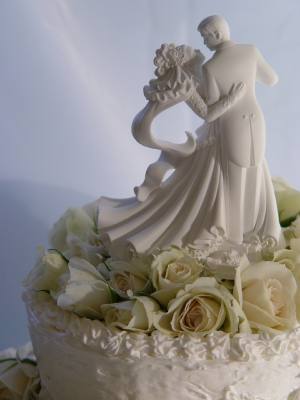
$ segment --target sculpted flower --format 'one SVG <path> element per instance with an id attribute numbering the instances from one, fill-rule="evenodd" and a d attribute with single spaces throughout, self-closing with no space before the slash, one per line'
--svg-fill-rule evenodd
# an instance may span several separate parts
<path id="1" fill-rule="evenodd" d="M 149 279 L 149 268 L 136 258 L 132 258 L 132 260 L 128 263 L 124 261 L 114 261 L 109 263 L 110 273 L 110 281 L 112 286 L 120 297 L 127 298 L 129 297 L 126 291 L 130 290 L 133 292 L 142 292 L 150 294 L 151 292 L 151 283 Z"/>
<path id="2" fill-rule="evenodd" d="M 8 356 L 8 354 L 0 353 L 0 398 L 7 400 L 24 400 L 26 399 L 39 400 L 40 381 L 38 367 L 37 369 L 35 358 L 33 358 L 32 348 L 31 343 L 24 346 L 17 352 L 12 350 Z M 19 358 L 21 354 L 22 358 Z"/>
<path id="3" fill-rule="evenodd" d="M 161 308 L 154 299 L 146 296 L 139 296 L 130 300 L 118 303 L 102 305 L 102 310 L 106 324 L 110 327 L 117 327 L 117 328 L 135 332 L 142 332 L 146 333 L 150 332 L 154 329 L 153 322 L 153 313 L 159 310 Z"/>
<path id="4" fill-rule="evenodd" d="M 181 46 L 176 46 L 174 43 L 169 45 L 167 44 L 163 44 L 160 49 L 156 51 L 157 56 L 154 60 L 154 64 L 158 67 L 155 73 L 157 76 L 161 76 L 165 74 L 167 70 L 177 65 L 182 65 L 184 61 L 185 54 L 185 47 Z"/>
<path id="5" fill-rule="evenodd" d="M 53 226 L 48 235 L 48 240 L 52 248 L 54 248 L 62 252 L 68 249 L 68 245 L 66 239 L 68 234 L 75 231 L 79 230 L 84 231 L 93 231 L 95 226 L 94 221 L 96 216 L 97 208 L 97 200 L 95 202 L 88 204 L 81 208 L 70 207 Z"/>
<path id="6" fill-rule="evenodd" d="M 101 310 L 101 305 L 113 302 L 112 301 L 110 288 L 100 273 L 90 264 L 86 261 L 82 259 L 74 257 L 75 258 L 70 259 L 69 264 L 70 278 L 67 283 L 64 292 L 58 297 L 57 304 L 64 309 L 76 312 L 78 315 L 92 319 L 104 319 Z"/>
<path id="7" fill-rule="evenodd" d="M 212 277 L 199 277 L 194 283 L 185 285 L 183 289 L 178 292 L 176 298 L 169 302 L 167 312 L 155 312 L 153 320 L 154 325 L 159 332 L 172 336 L 176 336 L 181 333 L 188 332 L 192 337 L 200 338 L 214 331 L 221 330 L 229 333 L 242 332 L 251 332 L 245 316 L 239 304 L 227 289 L 221 285 Z"/>
<path id="8" fill-rule="evenodd" d="M 188 253 L 184 250 L 171 249 L 173 250 L 163 252 L 152 262 L 151 267 L 150 278 L 156 290 L 152 295 L 157 301 L 166 308 L 170 300 L 172 300 L 183 286 L 185 284 L 194 282 L 198 277 L 203 268 L 203 266 L 197 262 L 194 258 L 190 257 Z"/>
<path id="9" fill-rule="evenodd" d="M 286 227 L 290 225 L 292 221 L 296 219 L 296 215 L 300 213 L 300 192 L 294 189 L 289 183 L 286 179 L 275 176 L 272 179 L 278 208 L 281 226 Z"/>
<path id="10" fill-rule="evenodd" d="M 68 272 L 68 265 L 61 255 L 59 254 L 46 253 L 42 244 L 37 249 L 37 253 L 39 257 L 34 268 L 23 282 L 23 285 L 28 289 L 44 290 L 48 290 L 54 293 L 59 289 L 59 282 L 60 276 Z"/>
<path id="11" fill-rule="evenodd" d="M 295 297 L 297 286 L 295 279 L 291 271 L 283 264 L 276 262 L 263 262 L 247 267 L 241 274 L 242 298 L 243 296 L 242 306 L 246 316 L 249 321 L 251 328 L 262 331 L 266 331 L 270 333 L 276 333 L 294 328 L 297 322 L 296 315 Z"/>

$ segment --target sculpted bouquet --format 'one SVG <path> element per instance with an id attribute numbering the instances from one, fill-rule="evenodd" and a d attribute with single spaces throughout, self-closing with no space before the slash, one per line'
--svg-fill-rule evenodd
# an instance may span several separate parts
<path id="1" fill-rule="evenodd" d="M 234 280 L 220 279 L 216 270 L 209 269 L 204 260 L 191 256 L 187 250 L 173 248 L 159 253 L 142 261 L 134 257 L 129 261 L 116 260 L 109 255 L 101 240 L 94 223 L 97 209 L 97 202 L 75 209 L 70 207 L 49 233 L 51 248 L 47 253 L 42 245 L 37 248 L 38 258 L 35 266 L 23 283 L 28 290 L 46 292 L 62 309 L 72 311 L 81 317 L 100 320 L 109 327 L 133 332 L 149 334 L 155 330 L 171 337 L 175 337 L 185 332 L 196 338 L 201 338 L 215 331 L 221 331 L 232 334 L 240 332 L 253 333 L 264 331 L 273 334 L 291 330 L 296 326 L 300 318 L 300 233 L 299 202 L 295 201 L 293 209 L 289 211 L 285 208 L 281 212 L 284 216 L 284 225 L 288 219 L 291 224 L 283 230 L 287 247 L 272 253 L 266 253 L 259 262 L 251 265 L 245 256 L 241 257 Z M 274 184 L 279 208 L 284 202 L 286 197 L 300 195 L 285 181 L 275 177 Z"/>

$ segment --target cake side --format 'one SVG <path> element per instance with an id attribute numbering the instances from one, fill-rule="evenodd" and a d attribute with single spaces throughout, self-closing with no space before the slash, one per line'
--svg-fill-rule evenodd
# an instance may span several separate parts
<path id="1" fill-rule="evenodd" d="M 282 400 L 299 388 L 300 383 L 299 374 L 300 348 L 299 327 L 290 333 L 271 337 L 266 334 L 238 334 L 231 338 L 229 334 L 216 332 L 203 339 L 194 339 L 187 335 L 183 335 L 177 338 L 170 338 L 158 333 L 151 336 L 128 333 L 106 328 L 101 322 L 82 319 L 74 314 L 60 309 L 51 298 L 40 299 L 38 293 L 26 293 L 22 296 L 27 305 L 30 332 L 34 349 L 37 357 L 42 384 L 51 394 L 54 400 L 78 400 L 84 398 L 110 400 L 125 400 L 134 399 L 155 400 L 162 398 L 177 400 L 184 398 L 188 400 L 205 398 L 209 400 L 232 399 L 247 399 Z"/>

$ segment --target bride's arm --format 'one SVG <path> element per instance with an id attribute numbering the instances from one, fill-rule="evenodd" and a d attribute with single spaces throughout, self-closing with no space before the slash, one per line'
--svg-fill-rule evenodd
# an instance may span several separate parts
<path id="1" fill-rule="evenodd" d="M 208 122 L 212 122 L 223 114 L 228 110 L 244 95 L 246 91 L 246 87 L 245 83 L 240 83 L 236 88 L 234 83 L 228 95 L 223 97 L 212 105 L 208 106 L 203 99 L 196 90 L 192 94 L 186 101 L 186 104 L 201 118 Z"/>

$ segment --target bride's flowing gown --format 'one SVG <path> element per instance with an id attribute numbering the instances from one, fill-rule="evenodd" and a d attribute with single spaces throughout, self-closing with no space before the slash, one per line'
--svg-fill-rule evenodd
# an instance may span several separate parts
<path id="1" fill-rule="evenodd" d="M 229 194 L 224 179 L 227 168 L 226 152 L 222 146 L 222 142 L 218 128 L 218 120 L 211 123 L 204 123 L 198 130 L 198 134 L 196 152 L 182 160 L 180 164 L 171 176 L 142 203 L 136 197 L 118 200 L 102 197 L 99 202 L 98 231 L 110 253 L 119 259 L 128 259 L 133 255 L 145 256 L 170 247 L 186 247 L 197 255 L 226 238 L 229 221 L 228 208 Z M 277 230 L 276 220 L 277 212 L 271 180 L 265 160 L 261 168 L 260 181 L 260 188 L 258 214 L 251 217 L 255 222 L 255 228 L 251 234 L 253 239 L 272 237 Z M 234 218 L 245 218 L 237 213 Z"/>
<path id="2" fill-rule="evenodd" d="M 210 118 L 206 118 L 207 106 L 201 97 L 195 90 L 192 96 L 189 95 L 196 77 L 181 62 L 167 71 L 163 70 L 166 57 L 173 52 L 176 60 L 183 60 L 191 65 L 191 59 L 199 64 L 200 53 L 187 46 L 164 45 L 157 52 L 157 63 L 164 73 L 156 81 L 150 81 L 150 86 L 145 88 L 149 103 L 136 117 L 133 124 L 133 136 L 143 145 L 161 150 L 161 157 L 153 166 L 141 188 L 152 183 L 155 190 L 151 189 L 143 202 L 136 197 L 125 199 L 112 199 L 101 196 L 98 207 L 98 232 L 113 259 L 127 260 L 134 256 L 144 257 L 172 247 L 185 248 L 196 257 L 209 253 L 221 242 L 256 242 L 268 247 L 277 247 L 280 233 L 277 208 L 271 179 L 265 159 L 255 167 L 245 168 L 243 181 L 245 197 L 242 205 L 234 214 L 228 211 L 233 209 L 231 202 L 229 162 L 227 156 L 226 141 L 220 130 L 218 117 L 232 106 L 232 96 L 220 100 L 210 107 Z M 171 104 L 175 104 L 184 100 L 199 116 L 213 122 L 205 122 L 196 132 L 197 136 L 196 141 L 190 133 L 187 142 L 182 145 L 176 145 L 154 139 L 151 130 L 151 124 L 154 118 Z M 161 179 L 166 171 L 175 167 L 173 174 L 160 185 Z M 234 240 L 230 238 L 230 228 L 234 225 L 235 235 Z M 236 99 L 241 97 L 234 97 L 238 90 L 229 93 Z M 247 185 L 247 180 L 251 181 L 252 185 Z M 154 184 L 153 177 L 158 178 Z"/>

